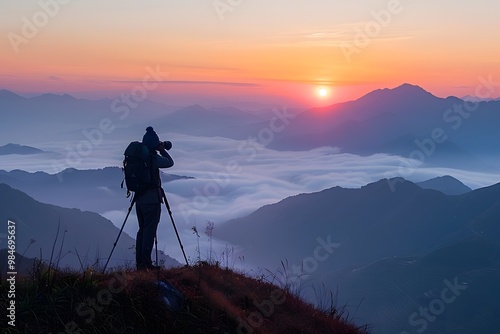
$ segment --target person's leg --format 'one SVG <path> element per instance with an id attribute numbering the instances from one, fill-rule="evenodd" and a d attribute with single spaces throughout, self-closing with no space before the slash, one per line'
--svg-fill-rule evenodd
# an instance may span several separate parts
<path id="1" fill-rule="evenodd" d="M 136 265 L 138 269 L 143 266 L 144 266 L 143 261 L 143 252 L 142 254 L 143 246 L 143 242 L 144 220 L 144 216 L 141 209 L 141 205 L 140 205 L 136 203 L 136 211 L 138 222 L 139 227 L 136 238 L 136 243 L 135 247 L 136 253 Z"/>
<path id="2" fill-rule="evenodd" d="M 142 214 L 143 212 L 144 222 L 142 238 L 142 264 L 146 266 L 152 266 L 151 253 L 153 249 L 154 241 L 156 236 L 157 228 L 158 224 L 160 220 L 161 208 L 160 204 L 144 204 L 141 208 Z"/>

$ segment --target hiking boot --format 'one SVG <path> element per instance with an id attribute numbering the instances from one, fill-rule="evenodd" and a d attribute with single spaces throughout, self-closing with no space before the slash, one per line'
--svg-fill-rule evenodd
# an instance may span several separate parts
<path id="1" fill-rule="evenodd" d="M 137 265 L 137 271 L 153 271 L 160 270 L 161 268 L 160 266 L 156 266 L 151 264 L 146 264 L 148 265 L 140 264 L 142 265 Z"/>
<path id="2" fill-rule="evenodd" d="M 148 271 L 153 271 L 160 270 L 161 268 L 160 266 L 156 266 L 151 264 L 152 265 L 147 265 L 146 267 Z"/>

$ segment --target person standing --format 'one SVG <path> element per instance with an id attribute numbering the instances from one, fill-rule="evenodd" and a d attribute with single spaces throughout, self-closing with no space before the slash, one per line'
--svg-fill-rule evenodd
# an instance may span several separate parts
<path id="1" fill-rule="evenodd" d="M 174 162 L 167 150 L 171 148 L 171 143 L 160 141 L 158 135 L 150 125 L 146 130 L 142 142 L 149 149 L 151 157 L 150 171 L 151 173 L 151 186 L 143 192 L 135 194 L 136 206 L 136 211 L 139 227 L 136 239 L 136 262 L 137 270 L 156 270 L 160 267 L 152 265 L 151 255 L 156 235 L 161 213 L 161 205 L 163 202 L 160 174 L 160 168 L 169 168 L 173 166 Z"/>

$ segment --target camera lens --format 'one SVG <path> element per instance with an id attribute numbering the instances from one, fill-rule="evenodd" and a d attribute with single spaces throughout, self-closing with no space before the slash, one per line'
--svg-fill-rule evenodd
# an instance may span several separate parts
<path id="1" fill-rule="evenodd" d="M 163 145 L 166 150 L 170 150 L 172 147 L 172 143 L 169 141 L 164 141 Z"/>

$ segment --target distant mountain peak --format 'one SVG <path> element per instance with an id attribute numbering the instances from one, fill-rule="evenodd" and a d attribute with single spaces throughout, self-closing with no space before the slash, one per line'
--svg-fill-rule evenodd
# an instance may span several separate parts
<path id="1" fill-rule="evenodd" d="M 19 98 L 20 96 L 13 92 L 5 89 L 0 89 L 0 98 Z"/>
<path id="2" fill-rule="evenodd" d="M 387 88 L 379 90 L 378 91 L 394 93 L 408 95 L 413 95 L 417 96 L 422 95 L 432 96 L 435 97 L 434 95 L 423 88 L 417 85 L 409 84 L 410 83 L 405 83 L 401 85 L 394 88 Z"/>
<path id="3" fill-rule="evenodd" d="M 360 188 L 362 189 L 380 192 L 382 193 L 389 192 L 414 191 L 420 189 L 416 184 L 401 177 L 397 177 L 389 179 L 382 179 L 378 181 L 368 184 Z"/>
<path id="4" fill-rule="evenodd" d="M 416 183 L 420 188 L 426 189 L 431 189 L 436 190 L 448 195 L 460 195 L 472 191 L 472 189 L 464 184 L 459 180 L 449 175 L 444 175 L 446 176 L 441 176 L 424 181 Z"/>
<path id="5" fill-rule="evenodd" d="M 421 87 L 417 85 L 415 85 L 408 83 L 404 83 L 399 86 L 393 89 L 393 90 L 397 90 L 402 89 L 407 90 L 422 91 L 428 93 L 426 90 Z"/>
<path id="6" fill-rule="evenodd" d="M 176 116 L 195 115 L 205 114 L 209 112 L 209 110 L 202 106 L 198 104 L 194 104 L 182 108 L 175 111 L 170 115 L 172 115 Z"/>
<path id="7" fill-rule="evenodd" d="M 41 150 L 30 146 L 26 146 L 12 143 L 9 143 L 3 146 L 0 146 L 0 155 L 8 155 L 12 154 L 27 155 L 42 153 L 48 153 L 46 152 Z"/>
<path id="8" fill-rule="evenodd" d="M 46 93 L 35 97 L 32 98 L 35 99 L 39 99 L 47 101 L 52 101 L 61 102 L 62 100 L 66 101 L 70 101 L 77 100 L 76 98 L 71 95 L 67 94 L 58 94 L 50 93 Z"/>
<path id="9" fill-rule="evenodd" d="M 189 110 L 206 111 L 207 109 L 199 104 L 195 104 L 188 106 L 181 109 L 178 111 Z"/>
<path id="10" fill-rule="evenodd" d="M 430 98 L 435 99 L 439 98 L 419 86 L 410 84 L 409 83 L 405 83 L 397 87 L 391 88 L 377 89 L 365 95 L 358 100 L 368 100 L 373 103 L 379 103 L 383 101 L 399 100 L 408 103 L 408 101 L 416 100 L 420 102 L 424 99 L 428 99 Z"/>

